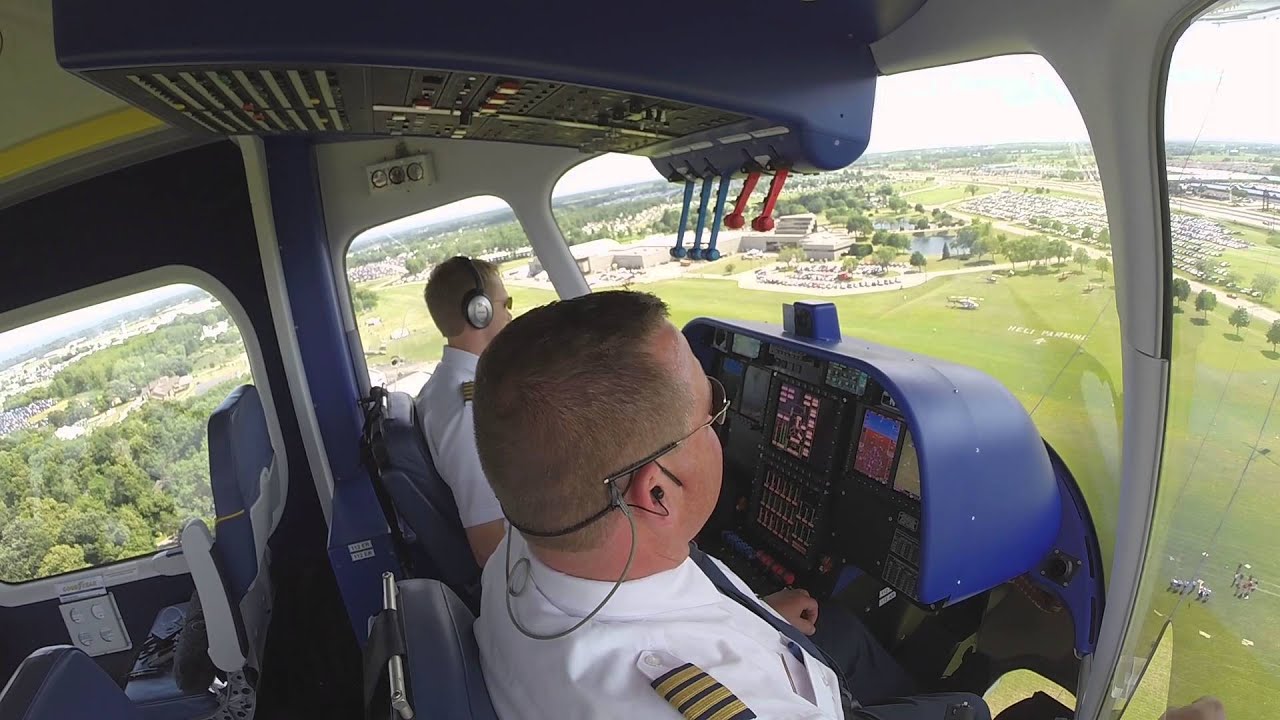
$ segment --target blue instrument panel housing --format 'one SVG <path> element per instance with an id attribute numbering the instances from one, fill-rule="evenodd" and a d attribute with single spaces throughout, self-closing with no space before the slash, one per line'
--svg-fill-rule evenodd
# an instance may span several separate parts
<path id="1" fill-rule="evenodd" d="M 137 0 L 103 4 L 81 0 L 54 0 L 56 54 L 62 66 L 177 124 L 201 132 L 200 124 L 181 120 L 173 102 L 161 102 L 184 72 L 205 83 L 204 73 L 295 69 L 309 82 L 311 73 L 330 74 L 346 108 L 359 116 L 330 126 L 303 118 L 295 122 L 257 119 L 262 107 L 226 103 L 232 116 L 203 130 L 224 134 L 331 133 L 341 128 L 365 134 L 387 134 L 391 123 L 373 112 L 373 96 L 402 81 L 389 70 L 434 69 L 504 78 L 532 78 L 582 89 L 682 103 L 719 115 L 704 128 L 683 127 L 679 137 L 655 137 L 616 145 L 609 140 L 628 128 L 601 123 L 585 142 L 581 133 L 553 139 L 519 130 L 529 124 L 512 121 L 486 139 L 576 145 L 588 152 L 616 150 L 651 156 L 668 178 L 679 168 L 699 177 L 735 172 L 749 164 L 805 171 L 838 169 L 857 159 L 868 143 L 877 69 L 868 46 L 912 16 L 925 0 L 864 0 L 788 4 L 712 2 L 692 9 L 678 0 L 656 0 L 644 8 L 646 17 L 664 18 L 659 31 L 601 22 L 607 11 L 583 0 L 554 3 L 418 3 L 402 0 L 374 3 L 227 0 L 216 7 Z M 131 77 L 172 72 L 150 90 Z M 203 107 L 202 91 L 185 93 Z M 211 77 L 206 87 L 224 103 Z"/>
<path id="2" fill-rule="evenodd" d="M 1059 481 L 1043 440 L 1020 402 L 996 380 L 975 369 L 850 337 L 838 342 L 803 339 L 770 324 L 697 318 L 683 328 L 692 348 L 710 374 L 724 349 L 715 347 L 717 330 L 732 332 L 735 344 L 743 337 L 799 354 L 816 363 L 834 363 L 863 372 L 892 398 L 892 410 L 902 417 L 914 443 L 920 478 L 918 576 L 912 596 L 919 604 L 936 609 L 960 602 L 1025 574 L 1037 574 L 1059 540 L 1064 511 Z M 846 490 L 838 466 L 829 475 L 835 496 Z M 853 543 L 858 528 L 839 528 L 847 518 L 834 517 L 829 521 Z"/>

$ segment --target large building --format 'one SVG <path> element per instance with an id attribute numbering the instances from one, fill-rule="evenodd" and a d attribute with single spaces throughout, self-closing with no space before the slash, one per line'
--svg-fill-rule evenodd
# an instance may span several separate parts
<path id="1" fill-rule="evenodd" d="M 763 252 L 775 252 L 792 247 L 798 247 L 804 250 L 807 258 L 813 260 L 833 260 L 845 254 L 852 245 L 856 243 L 857 238 L 846 233 L 836 233 L 821 228 L 814 214 L 798 214 L 778 218 L 774 230 L 767 233 L 753 233 L 743 236 L 740 245 L 742 251 L 757 250 Z"/>
<path id="2" fill-rule="evenodd" d="M 570 246 L 570 252 L 584 275 L 608 271 L 614 263 L 614 255 L 622 246 L 613 239 L 599 239 L 592 241 Z M 535 256 L 529 261 L 529 276 L 535 276 L 543 272 L 543 267 L 539 259 Z"/>

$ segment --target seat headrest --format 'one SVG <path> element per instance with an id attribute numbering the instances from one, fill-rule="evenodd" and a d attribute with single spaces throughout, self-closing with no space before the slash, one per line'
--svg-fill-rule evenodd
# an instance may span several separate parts
<path id="1" fill-rule="evenodd" d="M 132 720 L 141 718 L 141 714 L 125 693 L 102 668 L 80 650 L 70 646 L 53 646 L 36 650 L 23 661 L 0 695 L 0 719 L 9 720 Z"/>

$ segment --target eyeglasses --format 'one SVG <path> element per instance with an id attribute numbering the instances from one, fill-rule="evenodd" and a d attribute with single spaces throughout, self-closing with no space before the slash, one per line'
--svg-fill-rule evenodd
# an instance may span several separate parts
<path id="1" fill-rule="evenodd" d="M 604 479 L 602 483 L 607 485 L 634 472 L 644 466 L 659 459 L 675 450 L 690 438 L 703 429 L 713 425 L 720 426 L 724 423 L 730 404 L 730 400 L 724 387 L 720 381 L 713 377 L 707 376 L 711 392 L 710 419 L 696 427 L 680 439 L 668 444 L 641 460 L 618 472 L 612 474 Z"/>

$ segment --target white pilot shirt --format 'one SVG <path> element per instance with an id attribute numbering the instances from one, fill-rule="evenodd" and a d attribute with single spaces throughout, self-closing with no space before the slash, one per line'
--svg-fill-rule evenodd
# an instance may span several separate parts
<path id="1" fill-rule="evenodd" d="M 502 720 L 522 718 L 641 719 L 682 717 L 649 683 L 690 662 L 725 686 L 759 718 L 812 719 L 843 719 L 837 676 L 829 668 L 805 652 L 801 663 L 787 648 L 788 639 L 749 610 L 722 594 L 690 558 L 673 570 L 624 583 L 592 621 L 562 639 L 542 640 L 527 638 L 511 623 L 505 603 L 509 594 L 503 541 L 483 570 L 481 615 L 474 626 L 484 672 L 495 709 Z M 520 533 L 507 528 L 511 539 L 510 565 L 527 556 L 531 577 L 521 594 L 509 597 L 513 611 L 523 627 L 536 634 L 550 634 L 565 630 L 587 615 L 611 589 L 614 583 L 577 578 L 552 570 L 531 555 Z M 755 597 L 746 584 L 721 563 L 720 568 L 749 597 Z"/>
<path id="2" fill-rule="evenodd" d="M 469 397 L 465 398 L 463 386 L 474 382 L 478 356 L 453 347 L 445 347 L 441 361 L 430 378 L 419 392 L 415 404 L 435 467 L 452 492 L 463 527 L 469 528 L 503 518 L 503 512 L 482 470 L 476 447 L 472 406 Z"/>

